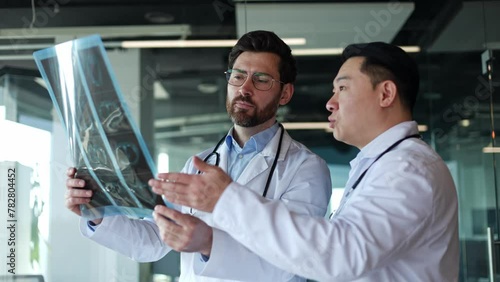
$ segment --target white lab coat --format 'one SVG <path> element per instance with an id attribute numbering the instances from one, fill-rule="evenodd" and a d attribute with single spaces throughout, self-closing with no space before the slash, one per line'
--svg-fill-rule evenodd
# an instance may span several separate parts
<path id="1" fill-rule="evenodd" d="M 329 171 L 324 160 L 311 152 L 301 144 L 295 141 L 285 131 L 279 158 L 267 194 L 268 199 L 280 200 L 287 209 L 296 213 L 317 217 L 324 217 L 331 194 L 331 183 Z M 202 261 L 199 253 L 181 253 L 181 274 L 180 281 L 201 281 L 206 282 L 223 281 L 305 281 L 305 279 L 278 268 L 262 259 L 237 242 L 226 233 L 214 228 L 212 249 L 210 259 L 206 263 Z M 146 220 L 131 220 L 122 216 L 106 217 L 94 232 L 88 230 L 85 219 L 81 221 L 81 230 L 83 234 L 98 243 L 138 261 L 145 262 L 158 260 L 172 249 L 168 246 L 163 244 L 158 234 L 158 229 L 154 222 Z M 258 196 L 262 194 L 278 146 L 280 134 L 279 130 L 266 147 L 254 157 L 236 181 L 242 185 L 242 189 L 254 191 Z M 218 151 L 220 155 L 220 167 L 227 172 L 227 164 L 228 148 L 224 141 Z M 196 211 L 194 215 L 205 221 L 208 225 L 212 225 L 212 214 Z M 196 173 L 190 158 L 182 171 L 190 173 Z M 202 159 L 211 152 L 212 148 L 203 152 L 199 155 Z M 273 221 L 276 226 L 280 226 L 279 217 Z M 187 213 L 191 210 L 183 206 L 182 211 Z M 252 207 L 244 212 L 252 215 Z M 253 239 L 258 240 L 262 233 Z"/>
<path id="2" fill-rule="evenodd" d="M 448 168 L 442 160 L 429 146 L 419 139 L 412 138 L 405 141 L 374 163 L 358 186 L 351 194 L 342 209 L 330 220 L 310 217 L 289 212 L 284 205 L 278 202 L 270 202 L 247 190 L 241 191 L 241 185 L 233 183 L 227 188 L 219 200 L 213 212 L 213 226 L 226 232 L 249 249 L 280 268 L 318 281 L 353 281 L 388 282 L 392 281 L 425 282 L 445 282 L 458 280 L 459 259 L 457 205 L 456 190 Z M 352 163 L 348 188 L 377 156 L 397 140 L 418 132 L 416 122 L 404 122 L 386 131 L 364 148 Z"/>

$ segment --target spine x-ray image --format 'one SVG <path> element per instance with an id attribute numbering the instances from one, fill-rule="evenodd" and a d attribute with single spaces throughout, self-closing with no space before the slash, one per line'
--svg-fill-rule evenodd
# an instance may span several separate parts
<path id="1" fill-rule="evenodd" d="M 161 197 L 153 193 L 146 182 L 156 175 L 156 169 L 142 137 L 131 116 L 113 73 L 103 44 L 98 34 L 60 44 L 34 53 L 35 60 L 45 82 L 54 105 L 67 131 L 72 158 L 77 170 L 76 177 L 86 180 L 86 189 L 92 189 L 94 193 L 90 203 L 81 206 L 83 216 L 90 219 L 119 214 L 137 217 L 151 217 L 152 210 L 156 204 L 165 204 Z"/>

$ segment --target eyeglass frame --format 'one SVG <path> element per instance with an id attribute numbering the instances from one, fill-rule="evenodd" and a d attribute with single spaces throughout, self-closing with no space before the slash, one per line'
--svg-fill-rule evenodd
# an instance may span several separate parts
<path id="1" fill-rule="evenodd" d="M 284 85 L 286 83 L 279 80 L 273 78 L 270 74 L 260 72 L 256 72 L 251 75 L 252 77 L 252 83 L 255 88 L 261 91 L 266 91 L 270 90 L 273 86 L 275 81 L 276 82 L 277 82 Z M 233 86 L 240 87 L 244 84 L 250 75 L 245 71 L 237 69 L 229 69 L 223 73 L 226 75 L 226 80 L 228 84 Z M 254 78 L 257 78 L 262 75 L 269 76 L 271 79 L 271 83 L 269 88 L 267 89 L 261 89 L 256 86 Z M 231 74 L 234 71 L 238 71 L 236 72 L 243 74 L 241 75 L 246 75 L 246 77 L 240 85 L 236 85 L 229 82 Z"/>

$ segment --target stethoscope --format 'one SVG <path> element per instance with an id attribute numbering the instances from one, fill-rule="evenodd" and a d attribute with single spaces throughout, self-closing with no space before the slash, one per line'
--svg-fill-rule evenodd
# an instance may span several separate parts
<path id="1" fill-rule="evenodd" d="M 357 179 L 351 187 L 349 191 L 344 196 L 342 201 L 337 210 L 331 213 L 329 219 L 330 217 L 330 219 L 342 209 L 346 202 L 350 194 L 354 191 L 366 174 L 367 172 L 375 162 L 377 162 L 380 158 L 393 149 L 402 142 L 407 139 L 412 138 L 417 138 L 421 139 L 421 136 L 418 134 L 414 134 L 412 135 L 406 136 L 400 139 L 390 146 L 384 151 L 379 155 L 377 157 L 363 172 Z"/>
<path id="2" fill-rule="evenodd" d="M 266 197 L 269 187 L 272 176 L 274 172 L 281 149 L 282 141 L 284 135 L 284 131 L 285 131 L 281 123 L 279 126 L 281 130 L 279 142 L 277 150 L 267 179 L 265 188 L 262 194 L 263 197 Z M 214 165 L 219 166 L 220 159 L 220 155 L 217 151 L 226 138 L 227 134 L 222 138 L 221 138 L 210 154 L 209 154 L 202 160 L 208 164 L 210 159 L 215 157 L 215 160 Z M 199 171 L 197 171 L 197 175 L 198 174 L 202 173 Z"/>

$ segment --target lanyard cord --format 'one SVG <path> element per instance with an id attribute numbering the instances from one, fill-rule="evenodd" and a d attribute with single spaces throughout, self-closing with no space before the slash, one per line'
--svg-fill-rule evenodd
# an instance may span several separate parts
<path id="1" fill-rule="evenodd" d="M 284 128 L 282 124 L 278 124 L 281 130 L 279 142 L 278 146 L 272 166 L 266 182 L 266 185 L 262 195 L 264 197 L 266 197 L 269 188 L 270 182 L 274 173 L 275 168 L 277 164 L 277 161 L 279 157 L 284 133 Z M 227 136 L 226 134 L 217 144 L 214 148 L 213 151 L 203 160 L 207 163 L 209 156 L 214 155 L 216 155 L 216 164 L 214 165 L 218 166 L 219 160 L 218 162 L 219 156 L 217 152 L 217 151 L 220 146 Z"/>
<path id="2" fill-rule="evenodd" d="M 351 189 L 354 190 L 358 185 L 364 177 L 367 172 L 375 162 L 377 162 L 380 158 L 393 149 L 402 142 L 407 139 L 412 138 L 420 138 L 422 137 L 418 134 L 414 134 L 414 135 L 407 136 L 397 141 L 389 147 L 376 158 L 365 170 L 358 178 L 354 184 L 353 184 Z"/>
<path id="3" fill-rule="evenodd" d="M 358 178 L 351 188 L 343 198 L 337 210 L 331 213 L 329 217 L 330 219 L 342 209 L 345 204 L 347 199 L 352 191 L 354 191 L 372 165 L 388 152 L 395 148 L 398 145 L 405 140 L 411 138 L 420 138 L 422 137 L 418 134 L 414 134 L 414 135 L 407 136 L 397 141 L 380 154 L 364 171 Z"/>

